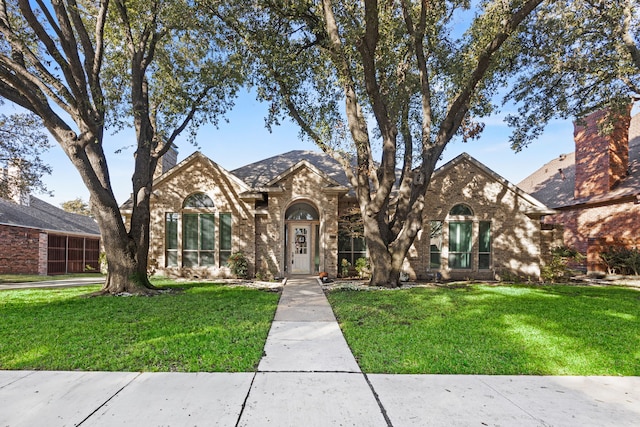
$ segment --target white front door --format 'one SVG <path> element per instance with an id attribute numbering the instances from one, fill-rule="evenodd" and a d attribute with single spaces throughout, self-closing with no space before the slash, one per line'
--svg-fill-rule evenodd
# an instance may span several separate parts
<path id="1" fill-rule="evenodd" d="M 291 274 L 311 274 L 311 248 L 310 233 L 311 227 L 308 225 L 291 225 L 291 236 L 292 236 L 290 245 L 291 261 Z"/>

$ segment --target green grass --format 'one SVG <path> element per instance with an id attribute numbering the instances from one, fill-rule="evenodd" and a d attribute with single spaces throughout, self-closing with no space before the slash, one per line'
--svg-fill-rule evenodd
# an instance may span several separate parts
<path id="1" fill-rule="evenodd" d="M 0 274 L 0 284 L 7 283 L 18 283 L 37 282 L 55 280 L 71 279 L 82 278 L 97 278 L 97 279 L 105 277 L 99 273 L 79 273 L 77 274 L 55 275 L 51 276 L 41 275 L 9 274 Z"/>
<path id="2" fill-rule="evenodd" d="M 100 287 L 67 288 L 63 289 L 0 291 L 0 369 L 135 371 L 226 372 L 247 372 L 254 371 L 261 357 L 264 345 L 277 305 L 279 294 L 245 288 L 234 288 L 211 284 L 180 284 L 185 291 L 153 297 L 82 297 Z"/>
<path id="3" fill-rule="evenodd" d="M 640 292 L 632 289 L 606 287 L 550 286 L 541 287 L 473 285 L 457 289 L 439 288 L 418 288 L 396 291 L 332 291 L 328 296 L 347 340 L 363 371 L 370 373 L 492 374 L 517 375 L 640 375 Z"/>

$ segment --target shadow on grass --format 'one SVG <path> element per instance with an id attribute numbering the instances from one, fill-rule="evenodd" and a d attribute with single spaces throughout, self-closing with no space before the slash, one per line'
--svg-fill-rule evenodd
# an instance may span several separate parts
<path id="1" fill-rule="evenodd" d="M 88 291 L 87 287 L 58 289 L 6 291 L 0 292 L 0 369 L 102 370 L 147 371 L 223 371 L 234 372 L 253 371 L 258 364 L 278 301 L 279 294 L 243 288 L 232 288 L 206 283 L 179 283 L 182 292 L 152 297 L 123 297 L 79 298 Z"/>
<path id="2" fill-rule="evenodd" d="M 640 375 L 640 292 L 628 289 L 567 286 L 534 287 L 522 286 L 492 286 L 475 285 L 456 289 L 430 289 L 418 288 L 401 291 L 360 292 L 346 291 L 329 293 L 329 298 L 347 339 L 363 370 L 372 373 L 497 374 L 576 375 Z"/>

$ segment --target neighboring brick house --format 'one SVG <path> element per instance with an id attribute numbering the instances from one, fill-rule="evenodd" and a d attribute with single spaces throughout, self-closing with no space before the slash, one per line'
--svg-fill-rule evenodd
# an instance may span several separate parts
<path id="1" fill-rule="evenodd" d="M 209 277 L 230 275 L 225 263 L 232 253 L 242 251 L 249 261 L 249 274 L 266 277 L 326 272 L 333 277 L 337 276 L 344 258 L 353 265 L 358 258 L 367 256 L 363 236 L 347 231 L 344 218 L 358 211 L 356 201 L 343 169 L 326 154 L 307 151 L 291 151 L 229 172 L 198 151 L 155 178 L 151 200 L 150 248 L 149 261 L 158 273 L 174 276 Z M 540 274 L 542 234 L 539 218 L 551 210 L 464 153 L 437 170 L 434 175 L 424 216 L 424 226 L 408 256 L 405 270 L 411 278 L 422 279 L 439 275 L 445 278 L 489 278 L 508 276 L 538 278 Z M 125 218 L 131 214 L 131 200 L 120 207 Z"/>
<path id="2" fill-rule="evenodd" d="M 606 271 L 599 256 L 605 246 L 640 247 L 640 114 L 632 118 L 627 114 L 616 119 L 613 133 L 603 136 L 599 130 L 599 124 L 605 117 L 606 111 L 596 111 L 574 126 L 575 152 L 562 155 L 548 163 L 517 185 L 559 213 L 545 217 L 543 222 L 548 229 L 552 227 L 562 233 L 560 240 L 567 246 L 587 255 L 586 267 L 588 271 Z"/>
<path id="3" fill-rule="evenodd" d="M 99 272 L 100 233 L 97 224 L 92 218 L 67 212 L 32 196 L 22 197 L 22 204 L 0 198 L 0 274 L 28 274 L 51 275 L 92 271 Z"/>

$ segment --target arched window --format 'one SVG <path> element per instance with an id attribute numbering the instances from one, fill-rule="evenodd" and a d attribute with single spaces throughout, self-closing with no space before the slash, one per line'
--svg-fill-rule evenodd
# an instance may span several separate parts
<path id="1" fill-rule="evenodd" d="M 214 208 L 215 206 L 211 198 L 203 193 L 194 193 L 185 199 L 183 204 L 183 208 Z"/>
<path id="2" fill-rule="evenodd" d="M 299 202 L 290 206 L 287 210 L 284 217 L 288 220 L 297 220 L 308 221 L 319 220 L 319 215 L 317 211 L 313 206 L 308 203 L 303 202 Z"/>
<path id="3" fill-rule="evenodd" d="M 473 212 L 470 207 L 464 204 L 458 204 L 454 206 L 453 206 L 449 213 L 449 215 L 454 216 L 473 216 Z"/>

